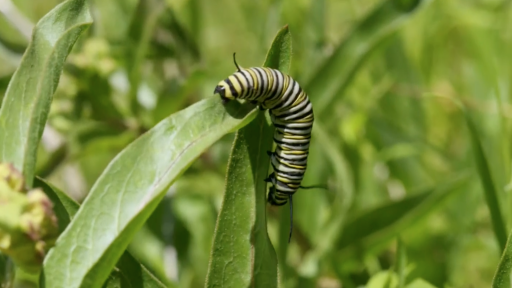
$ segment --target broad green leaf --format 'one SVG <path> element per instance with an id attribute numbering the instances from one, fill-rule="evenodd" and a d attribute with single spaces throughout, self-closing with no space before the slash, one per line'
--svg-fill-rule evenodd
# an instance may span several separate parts
<path id="1" fill-rule="evenodd" d="M 234 101 L 224 106 L 216 96 L 197 103 L 165 119 L 128 146 L 112 161 L 94 185 L 79 211 L 64 233 L 58 239 L 55 248 L 51 250 L 44 263 L 44 286 L 53 288 L 64 287 L 98 287 L 105 281 L 116 262 L 128 245 L 135 234 L 154 210 L 172 182 L 187 169 L 190 164 L 207 148 L 222 136 L 247 124 L 256 114 L 252 105 L 242 105 Z"/>
<path id="2" fill-rule="evenodd" d="M 374 209 L 353 219 L 347 223 L 344 229 L 342 237 L 338 241 L 338 249 L 342 249 L 350 245 L 360 245 L 368 249 L 378 244 L 381 244 L 400 233 L 404 229 L 420 220 L 440 206 L 441 203 L 451 196 L 460 191 L 459 186 L 466 181 L 467 175 L 463 174 L 456 177 L 430 191 L 408 197 L 400 201 L 388 204 Z"/>
<path id="3" fill-rule="evenodd" d="M 477 170 L 484 190 L 484 194 L 491 217 L 493 229 L 501 251 L 504 251 L 507 239 L 506 227 L 502 212 L 501 211 L 498 191 L 495 185 L 491 170 L 481 142 L 478 130 L 476 125 L 468 111 L 467 112 L 464 108 L 463 111 L 469 131 Z"/>
<path id="4" fill-rule="evenodd" d="M 315 75 L 305 86 L 315 106 L 315 113 L 321 115 L 329 109 L 331 104 L 336 96 L 342 95 L 346 87 L 351 83 L 351 79 L 364 61 L 376 48 L 397 31 L 400 27 L 404 25 L 419 5 L 421 1 L 419 0 L 412 1 L 408 4 L 404 4 L 402 0 L 393 0 L 389 1 L 385 1 L 368 15 L 356 26 L 345 40 L 339 45 L 327 60 L 320 67 Z"/>
<path id="5" fill-rule="evenodd" d="M 263 180 L 267 177 L 268 169 L 268 156 L 265 152 L 272 149 L 272 129 L 262 112 L 256 119 L 237 133 L 228 165 L 225 196 L 217 223 L 208 274 L 206 287 L 277 287 L 277 265 L 276 256 L 267 234 L 266 223 L 266 184 Z"/>
<path id="6" fill-rule="evenodd" d="M 132 285 L 143 288 L 162 287 L 166 287 L 142 265 L 127 252 L 125 251 L 112 272 L 104 286 L 105 287 L 124 287 L 128 288 Z M 64 230 L 77 212 L 80 206 L 79 204 L 63 192 L 50 183 L 40 178 L 36 178 L 34 183 L 35 187 L 40 187 L 51 200 L 53 204 L 53 208 L 58 219 L 59 227 L 60 231 Z"/>
<path id="7" fill-rule="evenodd" d="M 511 287 L 511 277 L 510 279 L 512 268 L 512 232 L 509 237 L 504 250 L 499 264 L 495 273 L 492 285 L 492 288 L 507 288 Z"/>
<path id="8" fill-rule="evenodd" d="M 32 39 L 25 53 L 21 63 L 10 82 L 0 110 L 0 162 L 12 162 L 16 168 L 23 172 L 28 186 L 32 186 L 34 176 L 36 152 L 48 114 L 53 93 L 57 87 L 63 65 L 68 54 L 75 42 L 81 34 L 92 22 L 87 2 L 83 0 L 69 0 L 59 5 L 39 21 L 34 30 Z"/>
<path id="9" fill-rule="evenodd" d="M 272 150 L 273 129 L 269 124 L 263 113 L 259 113 L 258 117 L 253 122 L 237 132 L 234 142 L 228 166 L 225 194 L 221 210 L 218 217 L 207 278 L 206 287 L 278 287 L 277 258 L 267 233 L 266 214 L 266 203 L 267 186 L 264 180 L 268 175 L 269 157 L 265 152 Z M 287 25 L 277 34 L 268 53 L 264 66 L 278 69 L 286 73 L 289 69 L 291 58 L 291 38 Z"/>
<path id="10" fill-rule="evenodd" d="M 291 64 L 292 46 L 292 40 L 291 35 L 289 31 L 288 25 L 286 25 L 278 32 L 274 39 L 270 49 L 267 54 L 264 66 L 272 68 L 277 69 L 284 73 L 288 73 L 290 69 Z"/>

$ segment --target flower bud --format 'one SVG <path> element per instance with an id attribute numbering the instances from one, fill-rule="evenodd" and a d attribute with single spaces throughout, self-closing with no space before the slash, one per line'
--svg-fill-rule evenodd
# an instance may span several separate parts
<path id="1" fill-rule="evenodd" d="M 43 191 L 39 187 L 26 192 L 23 188 L 24 184 L 24 180 L 21 174 L 12 165 L 6 164 L 0 164 L 0 251 L 10 257 L 17 266 L 29 271 L 38 271 L 48 250 L 53 246 L 58 235 L 57 219 L 53 210 L 53 204 Z"/>

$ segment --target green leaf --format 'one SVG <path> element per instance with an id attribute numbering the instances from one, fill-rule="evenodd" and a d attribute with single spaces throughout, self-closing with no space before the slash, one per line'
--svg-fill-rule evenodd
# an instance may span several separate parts
<path id="1" fill-rule="evenodd" d="M 406 268 L 407 264 L 407 259 L 406 248 L 403 242 L 399 236 L 397 239 L 397 241 L 396 262 L 396 273 L 398 276 L 398 283 L 397 288 L 402 288 L 405 286 L 405 282 L 407 274 Z"/>
<path id="2" fill-rule="evenodd" d="M 511 232 L 502 255 L 500 262 L 496 271 L 493 279 L 492 288 L 507 288 L 511 287 L 510 274 L 511 276 L 512 266 L 512 232 Z"/>
<path id="3" fill-rule="evenodd" d="M 353 219 L 346 224 L 343 235 L 338 242 L 338 248 L 342 249 L 352 245 L 360 245 L 368 249 L 376 245 L 381 244 L 400 233 L 404 229 L 415 223 L 439 207 L 442 202 L 446 200 L 449 196 L 453 196 L 456 192 L 460 191 L 459 187 L 468 178 L 466 174 L 456 177 L 430 191 L 408 197 L 400 201 L 391 203 L 374 209 Z"/>
<path id="4" fill-rule="evenodd" d="M 119 260 L 118 263 L 103 287 L 106 288 L 129 288 L 133 287 L 144 288 L 160 288 L 169 287 L 160 282 L 156 277 L 152 275 L 149 271 L 127 252 L 125 252 Z"/>
<path id="5" fill-rule="evenodd" d="M 42 188 L 45 194 L 49 197 L 53 204 L 53 209 L 57 217 L 58 221 L 59 232 L 62 233 L 69 224 L 71 220 L 81 206 L 66 194 L 59 189 L 48 182 L 41 178 L 36 178 L 34 181 L 34 186 Z"/>
<path id="6" fill-rule="evenodd" d="M 149 288 L 156 287 L 166 287 L 149 271 L 126 251 L 125 251 L 110 275 L 104 287 L 134 287 Z M 54 206 L 53 208 L 58 219 L 59 226 L 59 230 L 63 231 L 77 212 L 80 206 L 79 204 L 63 192 L 50 183 L 40 178 L 36 178 L 34 183 L 35 187 L 40 187 L 51 200 Z"/>
<path id="7" fill-rule="evenodd" d="M 227 171 L 226 189 L 221 210 L 218 217 L 207 279 L 206 287 L 278 287 L 277 270 L 277 258 L 267 233 L 266 214 L 266 203 L 267 186 L 264 180 L 268 175 L 269 158 L 266 152 L 272 150 L 273 128 L 268 122 L 263 113 L 259 113 L 257 119 L 236 133 Z M 289 69 L 291 58 L 291 36 L 286 25 L 277 34 L 268 53 L 264 66 L 278 69 L 286 73 Z"/>
<path id="8" fill-rule="evenodd" d="M 351 83 L 351 79 L 362 64 L 375 49 L 404 25 L 418 5 L 420 1 L 414 1 L 408 5 L 402 4 L 405 1 L 395 0 L 390 1 L 385 1 L 375 9 L 358 24 L 344 41 L 339 45 L 328 59 L 321 66 L 313 78 L 305 86 L 314 104 L 315 114 L 321 115 L 329 109 L 331 104 L 336 96 L 342 95 L 346 87 Z"/>
<path id="9" fill-rule="evenodd" d="M 34 176 L 36 152 L 48 114 L 53 94 L 57 86 L 64 62 L 69 52 L 80 35 L 92 22 L 87 2 L 83 0 L 69 0 L 59 5 L 39 21 L 34 30 L 32 39 L 25 53 L 21 63 L 10 82 L 0 111 L 0 162 L 12 162 L 16 168 L 23 172 L 28 186 L 31 186 Z"/>
<path id="10" fill-rule="evenodd" d="M 234 101 L 224 106 L 216 96 L 197 103 L 165 119 L 128 146 L 112 161 L 94 185 L 78 213 L 66 230 L 57 241 L 56 247 L 49 252 L 44 264 L 44 286 L 53 288 L 64 287 L 99 287 L 106 279 L 109 273 L 134 236 L 162 199 L 171 183 L 188 168 L 191 163 L 208 147 L 224 135 L 245 125 L 256 116 L 253 105 L 242 105 Z"/>
<path id="11" fill-rule="evenodd" d="M 286 25 L 278 32 L 273 41 L 270 50 L 268 51 L 264 65 L 266 67 L 277 69 L 284 73 L 288 73 L 290 69 L 291 64 L 292 46 L 292 40 L 291 35 L 289 31 L 288 25 Z"/>
<path id="12" fill-rule="evenodd" d="M 237 132 L 227 170 L 226 190 L 221 210 L 218 218 L 207 279 L 206 287 L 248 287 L 252 282 L 255 287 L 277 287 L 277 262 L 274 250 L 268 238 L 266 224 L 266 184 L 263 179 L 267 178 L 269 158 L 265 151 L 272 150 L 272 128 L 267 122 L 263 113 L 259 113 L 258 117 L 243 129 Z"/>
<path id="13" fill-rule="evenodd" d="M 484 151 L 476 125 L 468 111 L 462 108 L 469 131 L 472 145 L 474 158 L 476 163 L 476 167 L 483 187 L 485 197 L 491 216 L 492 224 L 496 239 L 500 247 L 501 251 L 504 251 L 507 239 L 506 228 L 499 202 L 499 195 L 493 180 L 488 161 Z"/>
<path id="14" fill-rule="evenodd" d="M 13 287 L 14 278 L 15 274 L 14 264 L 13 263 L 8 256 L 4 255 L 5 254 L 0 253 L 0 287 L 4 288 L 8 288 Z"/>

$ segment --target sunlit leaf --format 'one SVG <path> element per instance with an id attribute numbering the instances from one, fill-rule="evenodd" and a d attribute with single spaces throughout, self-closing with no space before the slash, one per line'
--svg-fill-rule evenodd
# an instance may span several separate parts
<path id="1" fill-rule="evenodd" d="M 109 165 L 92 188 L 87 198 L 71 223 L 57 241 L 56 247 L 51 250 L 44 264 L 44 287 L 97 287 L 103 283 L 134 235 L 154 210 L 172 182 L 207 148 L 222 136 L 245 125 L 254 117 L 256 113 L 250 113 L 253 107 L 234 102 L 224 106 L 217 97 L 202 101 L 166 118 L 123 150 Z M 71 261 L 73 265 L 64 264 Z"/>
<path id="2" fill-rule="evenodd" d="M 88 2 L 84 0 L 69 0 L 58 6 L 40 20 L 34 29 L 33 36 L 20 65 L 10 82 L 0 110 L 0 161 L 13 163 L 16 168 L 23 172 L 28 186 L 31 186 L 34 176 L 36 151 L 48 114 L 53 94 L 57 86 L 64 62 L 70 50 L 80 35 L 91 23 L 91 17 L 89 13 Z"/>
<path id="3" fill-rule="evenodd" d="M 167 286 L 163 284 L 142 265 L 127 252 L 125 251 L 112 272 L 105 284 L 104 287 L 118 287 L 125 288 L 134 287 L 130 285 L 139 285 L 136 287 L 146 288 L 159 287 L 169 287 L 170 283 L 167 283 Z M 58 219 L 59 227 L 60 231 L 64 230 L 79 209 L 80 205 L 63 192 L 50 183 L 40 178 L 36 178 L 34 183 L 35 187 L 40 187 L 51 200 L 53 204 L 53 208 Z"/>

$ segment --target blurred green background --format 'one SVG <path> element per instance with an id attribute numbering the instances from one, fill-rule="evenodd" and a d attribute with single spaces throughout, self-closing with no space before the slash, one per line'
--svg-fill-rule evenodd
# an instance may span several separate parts
<path id="1" fill-rule="evenodd" d="M 90 1 L 95 23 L 72 49 L 56 92 L 38 156 L 37 172 L 81 202 L 112 158 L 139 135 L 167 116 L 211 95 L 216 83 L 234 71 L 231 55 L 236 51 L 238 63 L 243 67 L 260 66 L 275 34 L 285 24 L 289 25 L 293 40 L 293 57 L 291 74 L 310 94 L 313 104 L 319 105 L 305 185 L 328 183 L 330 190 L 307 190 L 296 193 L 294 237 L 289 245 L 277 242 L 279 233 L 288 233 L 288 208 L 269 208 L 269 232 L 279 256 L 283 287 L 382 287 L 382 271 L 394 270 L 401 255 L 406 255 L 407 282 L 421 278 L 437 287 L 486 287 L 490 285 L 502 251 L 495 236 L 480 177 L 484 170 L 490 172 L 506 223 L 512 220 L 511 176 L 512 60 L 512 8 L 509 0 L 443 0 L 423 1 L 331 0 L 118 0 Z M 223 196 L 225 173 L 233 135 L 228 135 L 205 153 L 170 189 L 168 195 L 130 246 L 131 253 L 158 275 L 176 281 L 180 287 L 200 287 L 204 285 L 217 213 Z M 0 4 L 0 98 L 28 43 L 32 26 L 60 1 L 56 0 L 2 0 Z M 463 112 L 453 99 L 464 104 L 478 131 L 489 167 L 476 162 Z M 351 51 L 336 61 L 338 50 Z M 343 85 L 333 93 L 327 91 L 331 85 Z M 333 95 L 317 104 L 322 93 Z M 394 9 L 401 12 L 394 16 L 385 16 Z M 402 240 L 397 254 L 397 237 Z"/>

